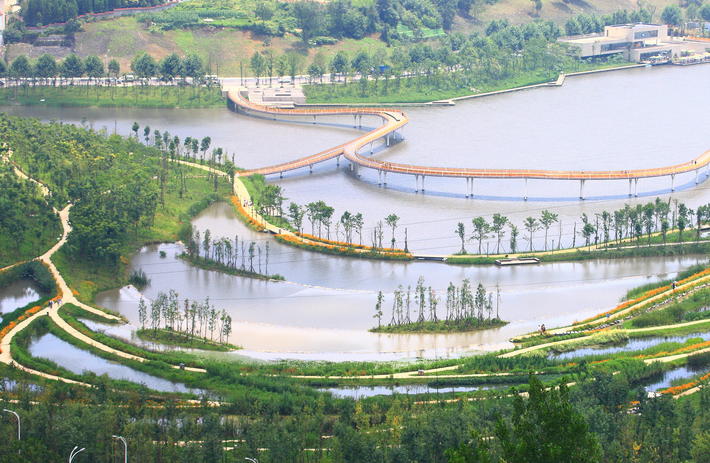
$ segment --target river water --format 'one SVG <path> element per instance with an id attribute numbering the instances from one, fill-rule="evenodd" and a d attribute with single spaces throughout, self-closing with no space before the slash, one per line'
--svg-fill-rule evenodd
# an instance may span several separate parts
<path id="1" fill-rule="evenodd" d="M 76 374 L 82 374 L 88 370 L 98 375 L 107 374 L 110 378 L 127 380 L 144 384 L 151 389 L 164 392 L 178 392 L 185 393 L 189 392 L 200 394 L 201 390 L 187 387 L 181 383 L 174 383 L 168 380 L 162 379 L 117 363 L 102 358 L 89 352 L 82 350 L 51 334 L 45 334 L 31 341 L 27 350 L 35 357 L 42 357 L 50 360 Z"/>
<path id="2" fill-rule="evenodd" d="M 539 265 L 521 268 L 459 267 L 424 262 L 400 263 L 375 262 L 325 256 L 289 248 L 271 241 L 268 271 L 286 276 L 286 283 L 256 281 L 189 268 L 174 257 L 179 245 L 150 246 L 133 256 L 133 266 L 145 270 L 152 282 L 142 291 L 150 299 L 160 291 L 177 290 L 182 298 L 203 300 L 208 296 L 217 309 L 226 309 L 235 320 L 231 343 L 244 345 L 246 354 L 261 358 L 387 359 L 420 355 L 447 356 L 506 347 L 511 336 L 533 330 L 541 323 L 552 326 L 570 323 L 615 306 L 628 288 L 670 276 L 694 263 L 708 260 L 705 256 L 639 259 Z M 455 107 L 407 108 L 411 121 L 404 131 L 405 139 L 388 148 L 376 144 L 374 156 L 394 162 L 450 166 L 568 169 L 629 169 L 683 163 L 710 148 L 710 137 L 703 119 L 693 115 L 710 103 L 710 92 L 703 90 L 710 74 L 710 66 L 681 68 L 669 66 L 637 69 L 569 78 L 561 88 L 547 88 L 459 102 Z M 363 243 L 369 244 L 374 225 L 393 212 L 400 217 L 395 240 L 403 248 L 406 228 L 408 249 L 424 253 L 448 254 L 458 251 L 462 245 L 454 230 L 462 221 L 470 234 L 470 220 L 477 215 L 490 220 L 494 212 L 505 215 L 523 231 L 522 221 L 547 209 L 558 214 L 561 222 L 550 229 L 548 243 L 580 244 L 580 217 L 655 200 L 684 202 L 691 208 L 710 202 L 704 171 L 697 187 L 692 174 L 675 177 L 676 192 L 670 193 L 670 179 L 640 180 L 638 198 L 628 197 L 628 182 L 586 182 L 586 201 L 579 201 L 579 183 L 559 181 L 529 181 L 526 201 L 523 181 L 475 181 L 474 198 L 465 198 L 465 180 L 426 178 L 426 192 L 414 193 L 414 178 L 390 175 L 387 186 L 377 185 L 377 175 L 366 171 L 357 179 L 344 161 L 338 169 L 334 161 L 315 166 L 312 175 L 305 169 L 269 179 L 282 187 L 288 200 L 303 205 L 320 199 L 335 208 L 334 222 L 346 211 L 364 214 Z M 12 113 L 61 120 L 129 134 L 134 121 L 149 126 L 182 138 L 212 136 L 212 147 L 224 147 L 238 166 L 247 168 L 274 164 L 317 152 L 355 137 L 351 118 L 328 118 L 317 122 L 270 121 L 220 110 L 55 109 L 18 107 L 4 109 Z M 512 322 L 503 328 L 476 333 L 429 335 L 378 335 L 365 331 L 376 324 L 373 315 L 377 290 L 385 293 L 384 323 L 389 321 L 393 290 L 399 285 L 414 286 L 420 275 L 435 289 L 444 293 L 450 280 L 459 286 L 465 277 L 493 291 L 497 283 L 502 291 L 501 318 Z M 215 235 L 254 241 L 264 250 L 266 236 L 245 229 L 226 205 L 215 205 L 196 218 L 194 225 Z M 138 293 L 131 288 L 101 293 L 96 301 L 137 321 Z M 543 232 L 537 232 L 531 243 L 536 250 L 545 246 Z M 481 247 L 492 251 L 496 243 L 488 238 Z M 376 118 L 363 118 L 363 125 L 380 124 Z M 520 234 L 519 249 L 531 246 Z M 477 251 L 475 243 L 465 243 L 469 252 Z M 158 249 L 167 250 L 167 258 L 159 258 Z M 504 251 L 509 251 L 508 235 L 503 240 Z M 385 242 L 392 231 L 385 229 Z"/>
<path id="3" fill-rule="evenodd" d="M 22 279 L 8 285 L 0 291 L 0 321 L 3 314 L 11 312 L 32 302 L 40 299 L 41 295 L 37 286 L 32 279 Z"/>

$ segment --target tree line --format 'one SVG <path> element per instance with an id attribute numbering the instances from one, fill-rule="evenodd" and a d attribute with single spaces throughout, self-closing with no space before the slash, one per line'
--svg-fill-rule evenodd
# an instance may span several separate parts
<path id="1" fill-rule="evenodd" d="M 694 210 L 675 200 L 664 201 L 657 197 L 655 201 L 633 207 L 628 204 L 616 211 L 603 211 L 590 218 L 585 212 L 580 218 L 579 228 L 576 220 L 573 225 L 571 248 L 577 248 L 576 240 L 578 236 L 584 240 L 584 246 L 603 244 L 620 245 L 624 239 L 633 242 L 639 247 L 642 238 L 646 236 L 646 244 L 650 244 L 653 233 L 660 233 L 664 246 L 667 241 L 667 235 L 674 230 L 678 230 L 678 242 L 682 243 L 685 230 L 694 226 L 697 240 L 700 236 L 700 226 L 710 219 L 710 204 L 700 206 Z M 471 219 L 472 230 L 469 236 L 466 232 L 466 224 L 459 222 L 455 231 L 461 241 L 461 250 L 456 254 L 467 255 L 465 244 L 472 241 L 478 244 L 477 254 L 516 252 L 535 251 L 535 234 L 544 229 L 543 250 L 563 248 L 563 226 L 558 214 L 543 209 L 539 217 L 528 216 L 521 226 L 527 234 L 523 238 L 528 245 L 519 246 L 520 229 L 505 216 L 498 213 L 494 214 L 490 222 L 480 216 Z M 549 241 L 549 231 L 556 223 L 558 227 L 557 240 Z M 493 246 L 483 249 L 483 242 L 490 238 L 494 239 Z M 503 241 L 507 231 L 510 235 L 507 249 Z"/>
<path id="2" fill-rule="evenodd" d="M 200 338 L 207 339 L 209 334 L 209 340 L 214 341 L 214 334 L 216 330 L 218 336 L 216 341 L 220 344 L 228 344 L 230 335 L 232 331 L 232 319 L 223 308 L 221 312 L 215 309 L 214 305 L 210 305 L 209 295 L 203 304 L 185 299 L 181 309 L 178 292 L 169 289 L 168 294 L 160 291 L 154 300 L 150 300 L 150 305 L 146 304 L 145 299 L 141 298 L 138 309 L 138 318 L 143 330 L 148 323 L 149 328 L 156 331 L 162 327 L 172 332 L 180 333 L 194 339 Z"/>
<path id="3" fill-rule="evenodd" d="M 0 391 L 2 406 L 19 414 L 22 425 L 22 440 L 17 439 L 17 420 L 10 412 L 0 415 L 0 459 L 9 462 L 59 461 L 67 458 L 74 446 L 87 449 L 79 458 L 89 462 L 123 461 L 124 446 L 111 435 L 126 437 L 130 460 L 143 463 L 174 462 L 235 462 L 250 458 L 266 463 L 284 461 L 356 463 L 412 461 L 427 462 L 540 462 L 663 461 L 669 463 L 699 463 L 707 461 L 710 438 L 708 431 L 710 394 L 706 387 L 694 395 L 676 400 L 665 394 L 651 397 L 641 388 L 633 387 L 624 373 L 592 372 L 581 365 L 572 373 L 576 386 L 545 383 L 531 375 L 525 396 L 513 393 L 487 400 L 444 402 L 450 396 L 448 390 L 434 390 L 417 398 L 402 395 L 382 396 L 358 400 L 336 398 L 270 374 L 258 379 L 237 367 L 222 367 L 220 374 L 233 379 L 240 393 L 223 401 L 220 407 L 210 407 L 205 400 L 195 406 L 186 406 L 173 397 L 156 403 L 148 390 L 116 391 L 106 377 L 98 378 L 95 389 L 55 382 L 35 389 L 24 380 Z M 210 371 L 218 372 L 218 365 L 210 364 Z"/>
<path id="4" fill-rule="evenodd" d="M 106 77 L 118 78 L 121 73 L 120 63 L 115 59 L 111 59 L 104 67 L 104 61 L 96 55 L 90 55 L 83 59 L 75 53 L 70 54 L 59 63 L 52 54 L 44 53 L 33 64 L 26 55 L 22 54 L 16 57 L 8 67 L 4 62 L 0 60 L 0 77 L 7 77 L 15 79 L 27 79 L 34 78 L 39 79 L 39 83 L 56 85 L 58 77 L 60 87 L 65 83 L 64 79 L 80 78 L 85 76 L 94 80 Z M 181 59 L 177 53 L 173 53 L 158 61 L 145 52 L 138 52 L 131 61 L 131 69 L 137 77 L 144 80 L 159 76 L 162 81 L 169 82 L 176 78 L 193 78 L 193 85 L 201 81 L 205 75 L 205 67 L 200 57 L 194 54 L 190 54 Z"/>
<path id="5" fill-rule="evenodd" d="M 248 242 L 244 240 L 239 241 L 239 236 L 235 235 L 234 240 L 223 237 L 214 237 L 207 228 L 202 235 L 199 230 L 193 226 L 182 230 L 180 236 L 184 243 L 189 257 L 196 258 L 200 257 L 200 248 L 204 252 L 203 259 L 214 262 L 232 269 L 237 269 L 254 274 L 268 275 L 269 253 L 269 240 L 265 244 L 264 249 L 254 241 Z M 262 273 L 262 257 L 264 264 L 264 269 Z M 238 262 L 241 254 L 241 266 Z M 253 262 L 257 258 L 257 265 Z"/>
<path id="6" fill-rule="evenodd" d="M 424 282 L 424 278 L 420 276 L 413 291 L 411 285 L 405 290 L 400 284 L 392 296 L 391 317 L 387 327 L 406 327 L 410 325 L 423 325 L 427 322 L 431 322 L 435 326 L 440 325 L 446 329 L 473 329 L 490 324 L 491 320 L 500 321 L 498 310 L 501 299 L 499 287 L 496 293 L 496 316 L 492 318 L 494 306 L 494 294 L 487 291 L 481 282 L 474 290 L 469 279 L 464 279 L 460 287 L 450 283 L 446 290 L 445 315 L 442 319 L 438 317 L 437 310 L 441 298 L 431 286 L 427 287 Z M 377 330 L 382 328 L 383 307 L 385 302 L 384 294 L 379 290 L 377 297 L 374 316 L 378 321 Z"/>
<path id="7" fill-rule="evenodd" d="M 3 193 L 0 197 L 0 244 L 0 267 L 39 256 L 43 250 L 47 249 L 56 243 L 56 238 L 62 234 L 61 225 L 50 204 L 43 197 L 36 183 L 28 180 L 23 180 L 15 174 L 10 163 L 0 162 L 0 189 Z M 5 155 L 7 148 L 0 148 L 0 155 Z"/>
<path id="8" fill-rule="evenodd" d="M 101 13 L 119 8 L 144 7 L 155 6 L 161 4 L 166 3 L 166 0 L 61 0 L 57 1 L 45 0 L 25 0 L 20 3 L 20 16 L 27 26 L 40 26 L 53 23 L 63 23 L 78 16 L 90 13 Z"/>

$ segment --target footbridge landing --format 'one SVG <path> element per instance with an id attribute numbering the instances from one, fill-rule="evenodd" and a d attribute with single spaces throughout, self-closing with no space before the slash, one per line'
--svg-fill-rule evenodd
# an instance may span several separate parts
<path id="1" fill-rule="evenodd" d="M 317 116 L 352 115 L 356 121 L 363 116 L 379 116 L 383 121 L 383 125 L 353 140 L 316 154 L 282 164 L 237 172 L 237 176 L 280 174 L 287 171 L 308 167 L 312 170 L 314 164 L 335 158 L 339 161 L 341 155 L 349 161 L 359 177 L 361 168 L 369 168 L 377 171 L 380 184 L 387 183 L 387 172 L 413 176 L 415 181 L 415 192 L 420 190 L 420 178 L 422 192 L 426 176 L 436 177 L 461 178 L 466 180 L 466 197 L 473 196 L 473 179 L 521 179 L 525 181 L 525 199 L 527 200 L 527 179 L 558 180 L 571 180 L 580 182 L 580 198 L 585 200 L 585 185 L 588 180 L 629 180 L 629 196 L 638 195 L 638 179 L 657 177 L 670 177 L 672 192 L 675 188 L 675 176 L 679 174 L 695 172 L 695 184 L 700 183 L 700 170 L 705 167 L 705 177 L 710 176 L 710 150 L 687 162 L 675 165 L 633 170 L 602 170 L 594 171 L 572 170 L 512 169 L 496 169 L 441 167 L 423 166 L 382 161 L 361 154 L 362 148 L 369 144 L 371 155 L 373 143 L 378 139 L 385 138 L 389 147 L 391 137 L 397 138 L 397 130 L 403 140 L 403 128 L 410 120 L 404 112 L 392 109 L 380 108 L 347 108 L 297 109 L 275 108 L 253 103 L 245 99 L 241 91 L 235 89 L 228 92 L 228 97 L 231 104 L 248 115 L 252 113 L 257 113 L 274 116 L 294 116 L 313 117 L 315 123 Z"/>

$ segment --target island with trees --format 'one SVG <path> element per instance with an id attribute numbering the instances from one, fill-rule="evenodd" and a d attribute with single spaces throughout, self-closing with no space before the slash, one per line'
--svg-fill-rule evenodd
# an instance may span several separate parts
<path id="1" fill-rule="evenodd" d="M 97 292 L 130 282 L 128 256 L 147 243 L 182 241 L 191 264 L 250 278 L 269 278 L 269 249 L 241 236 L 217 237 L 194 229 L 191 222 L 198 213 L 219 200 L 231 204 L 254 228 L 279 227 L 284 243 L 345 256 L 412 260 L 411 238 L 394 210 L 378 220 L 373 233 L 364 233 L 363 213 L 353 209 L 337 214 L 326 198 L 285 206 L 285 191 L 259 177 L 245 182 L 252 204 L 234 196 L 234 164 L 210 136 L 176 135 L 136 120 L 128 137 L 89 127 L 0 114 L 0 290 L 31 280 L 39 292 L 24 305 L 0 315 L 0 462 L 74 461 L 223 462 L 580 462 L 628 461 L 694 463 L 707 462 L 710 454 L 710 340 L 710 270 L 706 262 L 631 291 L 615 306 L 575 323 L 515 337 L 513 348 L 445 358 L 377 361 L 256 360 L 238 355 L 234 321 L 216 298 L 188 301 L 174 288 L 163 288 L 154 301 L 139 300 L 137 337 L 178 348 L 155 349 L 96 326 L 124 326 L 125 319 L 93 305 Z M 9 66 L 0 63 L 3 102 L 34 105 L 66 93 L 63 105 L 198 107 L 222 105 L 220 87 L 204 75 L 257 77 L 262 85 L 289 85 L 302 70 L 307 73 L 309 99 L 318 102 L 421 102 L 548 81 L 563 72 L 622 66 L 621 60 L 578 60 L 554 40 L 563 33 L 598 33 L 606 24 L 662 20 L 681 32 L 685 21 L 710 20 L 708 3 L 613 5 L 567 3 L 448 0 L 297 1 L 191 0 L 168 9 L 103 20 L 78 18 L 80 14 L 157 5 L 160 1 L 54 2 L 23 0 L 4 33 Z M 499 211 L 490 217 L 475 213 L 442 232 L 461 240 L 458 254 L 446 257 L 449 264 L 487 263 L 504 254 L 534 254 L 544 261 L 708 252 L 701 228 L 710 218 L 710 205 L 692 206 L 659 198 L 562 222 L 557 211 L 539 210 L 516 222 Z M 378 292 L 374 317 L 378 336 L 415 336 L 501 327 L 501 293 L 464 279 L 439 295 L 420 278 L 413 287 L 401 285 L 391 295 Z M 74 39 L 78 52 L 62 57 L 17 53 L 23 44 L 52 39 L 54 33 Z M 69 368 L 35 354 L 35 340 L 42 337 L 85 360 L 86 370 Z M 103 362 L 130 370 L 132 381 L 88 371 Z M 152 35 L 151 54 L 130 49 L 139 34 Z M 139 80 L 131 85 L 117 81 L 130 71 Z M 248 33 L 255 47 L 236 47 Z M 136 271 L 136 284 L 147 278 Z"/>

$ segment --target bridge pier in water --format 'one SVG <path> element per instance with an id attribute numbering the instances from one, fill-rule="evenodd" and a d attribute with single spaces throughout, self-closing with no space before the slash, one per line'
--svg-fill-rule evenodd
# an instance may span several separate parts
<path id="1" fill-rule="evenodd" d="M 585 199 L 584 190 L 585 183 L 585 179 L 581 179 L 580 182 L 580 199 L 584 200 Z"/>
<path id="2" fill-rule="evenodd" d="M 699 176 L 698 178 L 699 169 L 696 169 L 695 174 L 696 172 L 695 184 L 697 185 L 699 182 Z"/>
<path id="3" fill-rule="evenodd" d="M 529 179 L 525 178 L 525 187 L 524 200 L 527 201 L 528 197 L 528 192 L 527 194 L 528 188 L 528 180 Z"/>
<path id="4" fill-rule="evenodd" d="M 671 174 L 671 190 L 673 193 L 674 189 L 674 182 L 675 174 Z"/>
<path id="5" fill-rule="evenodd" d="M 473 195 L 473 178 L 466 177 L 466 198 L 472 197 Z"/>
<path id="6" fill-rule="evenodd" d="M 638 178 L 629 178 L 629 197 L 633 196 L 632 195 L 632 184 L 633 186 L 633 195 L 637 197 L 638 196 L 637 192 Z"/>
<path id="7" fill-rule="evenodd" d="M 419 174 L 415 174 L 415 192 L 419 192 Z M 422 186 L 421 191 L 424 192 L 425 190 L 424 183 L 425 177 L 426 176 L 422 174 L 421 176 L 422 178 Z"/>

